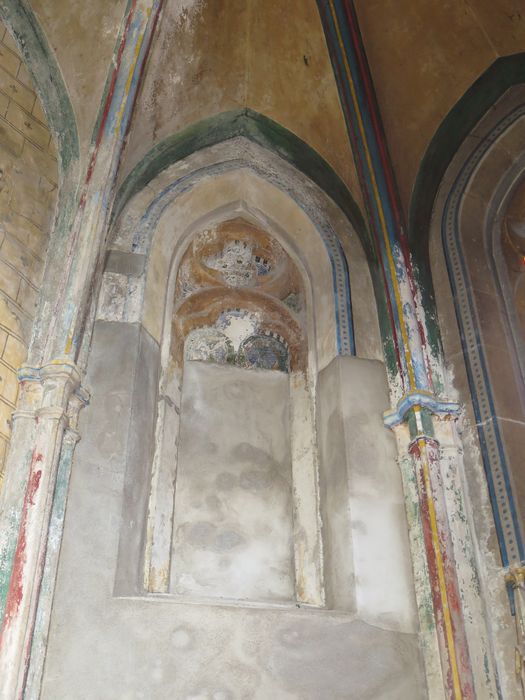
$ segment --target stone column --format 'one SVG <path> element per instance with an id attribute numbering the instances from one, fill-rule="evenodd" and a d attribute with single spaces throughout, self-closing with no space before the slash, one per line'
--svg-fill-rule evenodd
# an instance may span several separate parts
<path id="1" fill-rule="evenodd" d="M 47 551 L 48 535 L 59 461 L 65 431 L 72 416 L 84 402 L 85 397 L 80 389 L 80 373 L 72 362 L 56 360 L 37 369 L 25 366 L 19 371 L 21 390 L 20 409 L 14 414 L 13 449 L 9 452 L 0 518 L 0 557 L 4 579 L 1 594 L 3 618 L 0 634 L 0 698 L 7 700 L 23 697 L 28 662 Z"/>
<path id="2" fill-rule="evenodd" d="M 108 76 L 108 89 L 100 106 L 98 126 L 76 209 L 71 211 L 67 241 L 58 241 L 54 232 L 51 237 L 49 257 L 57 264 L 47 266 L 39 312 L 35 321 L 28 362 L 33 364 L 21 369 L 19 409 L 15 414 L 10 454 L 7 461 L 0 520 L 0 610 L 3 620 L 0 635 L 0 699 L 7 700 L 24 697 L 33 640 L 40 647 L 33 635 L 38 610 L 38 635 L 44 634 L 50 610 L 58 552 L 48 551 L 50 521 L 59 539 L 63 514 L 59 500 L 67 476 L 75 434 L 69 431 L 64 443 L 65 430 L 74 430 L 74 415 L 85 397 L 80 389 L 80 372 L 76 365 L 84 337 L 88 313 L 97 290 L 121 153 L 163 0 L 136 0 L 128 5 Z M 32 666 L 30 682 L 32 697 L 38 695 L 42 659 Z M 58 266 L 62 270 L 59 278 L 55 274 Z M 57 486 L 57 474 L 60 470 L 60 481 Z"/>
<path id="3" fill-rule="evenodd" d="M 464 503 L 463 456 L 455 415 L 437 418 L 420 406 L 414 406 L 405 416 L 406 421 L 395 426 L 410 529 L 414 572 L 420 617 L 421 633 L 430 697 L 464 698 L 497 697 L 496 674 L 492 657 L 476 562 L 475 548 Z M 484 673 L 474 672 L 483 667 Z"/>
<path id="4" fill-rule="evenodd" d="M 460 557 L 463 546 L 461 536 L 471 540 L 468 523 L 459 533 L 463 487 L 447 482 L 451 464 L 460 465 L 459 450 L 454 446 L 452 461 L 443 458 L 433 425 L 456 416 L 460 408 L 441 396 L 444 366 L 431 308 L 423 308 L 421 294 L 415 275 L 411 251 L 405 233 L 404 216 L 398 195 L 394 169 L 390 157 L 353 0 L 317 0 L 364 198 L 367 208 L 372 250 L 379 268 L 378 283 L 383 285 L 384 299 L 383 345 L 389 378 L 392 408 L 385 416 L 385 424 L 394 429 L 398 437 L 400 464 L 403 468 L 408 510 L 413 524 L 411 537 L 414 565 L 424 564 L 429 586 L 419 585 L 419 607 L 428 675 L 437 686 L 430 691 L 433 697 L 464 698 L 498 696 L 489 646 L 485 644 L 486 660 L 478 661 L 479 644 L 469 631 L 472 626 L 468 618 L 472 609 L 481 609 L 480 596 L 472 582 L 477 580 L 475 560 Z M 487 633 L 486 622 L 480 620 L 479 633 L 485 640 Z M 442 679 L 435 665 L 436 650 L 440 658 Z M 423 542 L 413 537 L 419 526 Z M 431 606 L 424 604 L 430 602 L 424 591 L 430 590 Z M 416 502 L 408 499 L 417 492 Z"/>
<path id="5" fill-rule="evenodd" d="M 81 436 L 76 429 L 80 409 L 86 404 L 87 396 L 80 389 L 70 396 L 67 425 L 64 431 L 53 497 L 53 502 L 47 534 L 47 547 L 32 638 L 28 672 L 24 690 L 26 699 L 39 698 L 47 647 L 47 641 L 61 545 L 70 476 L 75 447 Z"/>

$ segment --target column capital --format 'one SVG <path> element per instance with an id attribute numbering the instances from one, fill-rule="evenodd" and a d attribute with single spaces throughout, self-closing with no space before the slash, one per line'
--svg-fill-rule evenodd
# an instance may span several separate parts
<path id="1" fill-rule="evenodd" d="M 383 415 L 384 423 L 386 427 L 393 428 L 405 421 L 410 410 L 416 407 L 423 408 L 440 418 L 458 418 L 462 407 L 458 403 L 439 398 L 429 391 L 421 390 L 415 390 L 406 393 L 402 396 L 395 407 L 387 410 Z"/>
<path id="2" fill-rule="evenodd" d="M 89 392 L 81 386 L 81 372 L 76 364 L 65 358 L 57 358 L 39 366 L 25 364 L 20 367 L 17 374 L 20 387 L 19 400 L 19 406 L 13 415 L 14 419 L 41 417 L 56 419 L 66 417 L 71 427 L 75 429 L 77 416 L 81 408 L 89 402 Z"/>
<path id="3" fill-rule="evenodd" d="M 81 378 L 80 370 L 76 364 L 65 358 L 57 358 L 40 366 L 35 366 L 27 364 L 23 364 L 18 371 L 17 375 L 19 382 L 42 382 L 47 379 L 56 378 L 61 378 L 65 380 L 69 380 L 75 387 L 80 386 Z"/>

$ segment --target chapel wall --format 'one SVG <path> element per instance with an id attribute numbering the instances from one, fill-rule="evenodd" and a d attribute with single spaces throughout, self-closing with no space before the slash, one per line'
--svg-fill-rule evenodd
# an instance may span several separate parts
<path id="1" fill-rule="evenodd" d="M 150 336 L 136 322 L 96 321 L 86 381 L 93 395 L 89 406 L 81 413 L 80 428 L 83 438 L 78 444 L 71 479 L 43 680 L 42 700 L 61 698 L 191 698 L 300 698 L 304 700 L 344 697 L 357 700 L 376 700 L 388 688 L 388 700 L 423 699 L 427 697 L 418 635 L 338 610 L 316 610 L 293 603 L 244 604 L 240 601 L 197 601 L 171 595 L 145 595 L 136 584 L 139 569 L 133 548 L 141 546 L 133 521 L 124 514 L 130 513 L 130 504 L 141 501 L 151 465 L 153 436 L 144 427 L 147 416 L 154 417 L 155 396 L 151 393 L 160 357 Z M 378 584 L 385 586 L 383 571 L 388 571 L 389 586 L 392 574 L 377 559 L 374 570 Z M 144 512 L 138 514 L 141 528 L 145 529 Z M 357 358 L 344 358 L 361 366 Z M 258 372 L 226 367 L 237 371 Z"/>
<path id="2" fill-rule="evenodd" d="M 10 434 L 10 419 L 16 404 L 18 390 L 16 371 L 25 360 L 41 282 L 51 222 L 57 199 L 58 166 L 54 143 L 41 105 L 28 72 L 18 52 L 16 44 L 4 25 L 0 23 L 0 292 L 0 489 Z"/>

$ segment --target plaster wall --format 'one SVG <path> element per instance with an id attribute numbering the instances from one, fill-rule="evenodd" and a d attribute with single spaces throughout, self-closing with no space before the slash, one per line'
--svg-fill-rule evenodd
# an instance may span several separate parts
<path id="1" fill-rule="evenodd" d="M 315 0 L 290 0 L 285 4 L 255 0 L 204 0 L 187 4 L 181 11 L 181 3 L 171 2 L 166 5 L 133 120 L 129 144 L 124 157 L 121 173 L 123 179 L 156 143 L 204 118 L 224 111 L 248 107 L 271 118 L 304 140 L 330 163 L 359 201 L 360 192 L 331 65 Z"/>
<path id="2" fill-rule="evenodd" d="M 396 462 L 396 449 L 393 435 L 382 424 L 382 412 L 388 405 L 388 389 L 384 365 L 379 362 L 350 357 L 337 357 L 322 371 L 319 378 L 317 400 L 320 459 L 320 499 L 323 530 L 326 593 L 328 606 L 355 611 L 361 619 L 384 628 L 414 633 L 418 628 L 408 532 L 401 478 Z"/>
<path id="3" fill-rule="evenodd" d="M 30 4 L 44 31 L 51 48 L 55 52 L 74 111 L 78 131 L 81 159 L 86 162 L 93 132 L 100 107 L 107 78 L 112 67 L 112 59 L 127 4 L 126 0 L 93 0 L 88 3 L 72 3 L 68 0 L 54 0 L 50 2 L 43 0 L 30 0 Z"/>
<path id="4" fill-rule="evenodd" d="M 58 170 L 54 145 L 42 108 L 27 70 L 18 53 L 16 43 L 0 22 L 0 293 L 0 489 L 6 452 L 9 443 L 11 414 L 15 407 L 18 392 L 16 371 L 26 357 L 41 282 L 48 239 L 57 197 Z"/>
<path id="5" fill-rule="evenodd" d="M 181 700 L 253 698 L 259 700 L 276 697 L 286 700 L 322 700 L 326 698 L 348 698 L 358 700 L 415 700 L 426 697 L 417 635 L 375 626 L 347 613 L 284 606 L 275 608 L 176 602 L 172 596 L 115 596 L 115 579 L 119 536 L 126 536 L 130 524 L 121 519 L 126 503 L 126 462 L 135 453 L 128 450 L 134 428 L 129 428 L 132 405 L 142 394 L 134 395 L 132 377 L 140 372 L 138 332 L 125 323 L 98 322 L 93 340 L 87 380 L 93 399 L 83 414 L 80 428 L 83 436 L 74 459 L 42 690 L 42 700 L 73 697 L 82 700 L 176 698 Z"/>
<path id="6" fill-rule="evenodd" d="M 433 135 L 448 112 L 471 85 L 498 57 L 522 51 L 525 41 L 525 16 L 520 0 L 473 0 L 469 2 L 430 0 L 415 3 L 411 0 L 355 0 L 356 8 L 403 204 L 407 212 L 411 192 L 421 159 Z"/>
<path id="7" fill-rule="evenodd" d="M 283 372 L 245 369 L 187 360 L 184 366 L 174 514 L 171 583 L 172 593 L 225 598 L 277 601 L 294 600 L 292 481 L 289 417 L 290 408 L 289 375 Z"/>

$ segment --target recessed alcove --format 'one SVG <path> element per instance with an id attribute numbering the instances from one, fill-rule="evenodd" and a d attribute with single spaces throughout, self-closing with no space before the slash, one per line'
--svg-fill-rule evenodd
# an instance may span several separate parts
<path id="1" fill-rule="evenodd" d="M 302 600 L 294 582 L 302 577 L 301 558 L 296 559 L 294 539 L 304 517 L 311 517 L 308 529 L 316 530 L 317 512 L 304 513 L 300 503 L 301 483 L 293 483 L 291 402 L 305 398 L 291 391 L 290 372 L 303 374 L 303 386 L 307 385 L 305 361 L 308 355 L 305 328 L 305 294 L 298 269 L 279 243 L 269 233 L 240 217 L 209 227 L 193 236 L 183 254 L 176 276 L 171 342 L 168 364 L 174 389 L 171 398 L 179 413 L 179 435 L 176 442 L 174 492 L 169 582 L 166 587 L 170 594 L 200 598 L 234 599 L 252 602 L 321 602 L 320 596 L 315 600 Z M 305 473 L 302 479 L 315 483 L 314 453 Z M 156 531 L 153 542 L 164 539 Z"/>
<path id="2" fill-rule="evenodd" d="M 242 144 L 243 157 L 253 157 L 258 168 L 227 166 L 210 176 L 204 160 L 240 154 L 235 140 L 164 171 L 158 181 L 136 195 L 115 224 L 91 346 L 88 382 L 93 399 L 85 414 L 68 504 L 75 517 L 66 524 L 60 564 L 71 575 L 58 581 L 56 614 L 69 620 L 68 628 L 56 631 L 49 658 L 53 668 L 58 662 L 57 649 L 77 669 L 69 634 L 85 635 L 84 616 L 90 615 L 89 639 L 91 655 L 104 674 L 113 673 L 104 659 L 107 646 L 123 650 L 116 661 L 130 687 L 159 661 L 167 670 L 166 691 L 182 697 L 203 669 L 238 690 L 237 672 L 262 670 L 255 684 L 265 696 L 275 687 L 278 694 L 297 668 L 297 653 L 309 658 L 306 686 L 312 697 L 331 697 L 335 679 L 342 675 L 356 697 L 375 697 L 381 679 L 387 677 L 392 698 L 424 697 L 404 502 L 393 437 L 381 421 L 389 400 L 373 292 L 365 255 L 349 222 L 331 200 L 262 149 Z M 184 187 L 176 191 L 177 173 L 184 178 Z M 265 167 L 275 180 L 263 177 Z"/>

